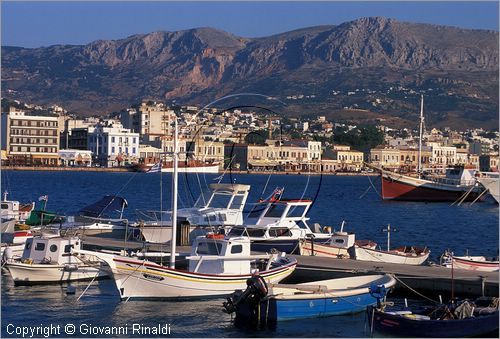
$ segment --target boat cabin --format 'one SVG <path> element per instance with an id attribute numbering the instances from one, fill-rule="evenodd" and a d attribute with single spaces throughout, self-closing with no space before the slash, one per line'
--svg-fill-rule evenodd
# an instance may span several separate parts
<path id="1" fill-rule="evenodd" d="M 46 263 L 61 264 L 76 263 L 76 261 L 71 253 L 72 250 L 79 250 L 81 245 L 80 239 L 76 237 L 71 238 L 51 237 L 36 237 L 27 239 L 22 256 L 22 261 L 29 261 L 29 263 L 38 264 Z"/>
<path id="2" fill-rule="evenodd" d="M 209 234 L 206 236 L 197 237 L 192 247 L 191 254 L 189 258 L 189 272 L 216 274 L 248 274 L 251 268 L 250 241 L 247 237 L 230 238 L 226 238 L 221 234 Z"/>
<path id="3" fill-rule="evenodd" d="M 254 225 L 257 226 L 278 225 L 282 227 L 289 228 L 296 225 L 312 233 L 306 222 L 309 218 L 305 217 L 312 203 L 312 200 L 291 199 L 289 200 L 280 200 L 257 204 L 249 213 L 246 222 L 250 227 Z"/>
<path id="4" fill-rule="evenodd" d="M 342 232 L 334 232 L 331 237 L 330 244 L 328 245 L 339 248 L 348 249 L 354 246 L 355 242 L 355 235 L 354 233 Z"/>

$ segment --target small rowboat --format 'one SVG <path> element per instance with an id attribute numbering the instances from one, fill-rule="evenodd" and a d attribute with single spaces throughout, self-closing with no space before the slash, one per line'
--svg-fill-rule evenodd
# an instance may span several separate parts
<path id="1" fill-rule="evenodd" d="M 369 306 L 367 310 L 367 317 L 369 322 L 371 335 L 375 332 L 392 337 L 419 337 L 423 338 L 430 337 L 434 338 L 449 337 L 455 338 L 462 337 L 498 337 L 499 321 L 498 298 L 481 297 L 473 301 L 463 300 L 454 302 L 446 305 L 442 304 L 416 309 L 393 310 L 385 307 L 384 303 L 379 302 L 377 307 Z"/>
<path id="2" fill-rule="evenodd" d="M 499 262 L 498 258 L 493 258 L 482 256 L 471 256 L 467 255 L 463 256 L 454 256 L 452 252 L 446 251 L 441 258 L 441 262 L 443 266 L 448 267 L 452 267 L 455 269 L 461 269 L 475 271 L 490 272 L 499 271 Z"/>
<path id="3" fill-rule="evenodd" d="M 237 290 L 223 304 L 226 313 L 236 313 L 237 320 L 246 319 L 270 324 L 282 321 L 306 318 L 312 318 L 351 314 L 364 311 L 368 305 L 375 305 L 378 299 L 370 293 L 370 287 L 375 286 L 384 290 L 391 288 L 397 283 L 392 275 L 367 275 L 353 277 L 324 280 L 298 284 L 265 284 L 260 276 L 252 277 L 247 283 L 248 287 L 245 291 Z"/>

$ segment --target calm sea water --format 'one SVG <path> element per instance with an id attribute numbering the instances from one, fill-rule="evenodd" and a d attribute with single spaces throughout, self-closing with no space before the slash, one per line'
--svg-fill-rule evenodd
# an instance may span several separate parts
<path id="1" fill-rule="evenodd" d="M 355 232 L 358 238 L 374 240 L 385 246 L 387 234 L 380 231 L 389 224 L 398 230 L 391 235 L 391 246 L 408 245 L 428 246 L 431 250 L 431 259 L 436 261 L 444 250 L 450 248 L 460 255 L 468 250 L 471 255 L 497 255 L 499 242 L 499 206 L 490 201 L 453 207 L 448 203 L 383 202 L 369 181 L 379 190 L 381 185 L 377 178 L 362 177 L 262 175 L 234 175 L 226 174 L 222 181 L 250 184 L 252 188 L 248 201 L 254 202 L 261 197 L 267 197 L 275 187 L 285 186 L 285 197 L 292 198 L 302 197 L 316 199 L 309 213 L 310 223 L 316 222 L 338 229 L 343 219 L 346 223 L 345 230 Z M 81 299 L 76 301 L 88 284 L 78 282 L 76 295 L 66 295 L 66 286 L 54 285 L 27 287 L 14 287 L 9 275 L 2 271 L 2 318 L 2 337 L 9 336 L 6 326 L 38 326 L 61 325 L 60 336 L 65 336 L 64 325 L 74 324 L 77 328 L 75 335 L 86 337 L 109 337 L 104 334 L 81 334 L 80 327 L 124 326 L 128 328 L 128 336 L 132 336 L 132 324 L 155 326 L 169 324 L 172 337 L 365 337 L 365 314 L 281 323 L 275 329 L 257 330 L 235 328 L 229 315 L 222 312 L 222 299 L 184 302 L 142 301 L 121 302 L 111 280 L 105 280 L 93 283 Z M 40 195 L 49 195 L 48 209 L 69 215 L 107 194 L 121 195 L 128 200 L 129 206 L 125 213 L 132 220 L 137 218 L 136 210 L 160 209 L 160 175 L 139 173 L 47 172 L 20 172 L 2 171 L 2 191 L 9 190 L 9 198 L 21 201 L 37 200 Z M 214 182 L 215 175 L 182 175 L 179 180 L 179 206 L 191 206 L 201 190 Z M 170 174 L 163 174 L 163 206 L 170 206 Z"/>

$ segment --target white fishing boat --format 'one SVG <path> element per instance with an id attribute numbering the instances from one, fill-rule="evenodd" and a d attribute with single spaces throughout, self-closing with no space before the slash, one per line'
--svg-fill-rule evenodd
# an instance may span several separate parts
<path id="1" fill-rule="evenodd" d="M 101 268 L 101 262 L 95 256 L 82 254 L 78 255 L 72 255 L 71 250 L 79 251 L 81 244 L 80 239 L 76 237 L 70 238 L 38 236 L 27 240 L 24 249 L 22 256 L 19 258 L 12 257 L 7 260 L 5 265 L 13 279 L 15 285 L 27 285 L 43 283 L 66 282 L 80 280 L 89 280 L 106 276 L 107 275 Z"/>
<path id="2" fill-rule="evenodd" d="M 228 295 L 237 289 L 245 288 L 247 279 L 258 273 L 269 283 L 276 283 L 290 275 L 294 270 L 297 263 L 295 259 L 279 254 L 267 255 L 251 255 L 250 248 L 250 241 L 246 237 L 234 238 L 226 238 L 222 235 L 199 236 L 192 245 L 191 255 L 186 258 L 189 263 L 187 269 L 181 269 L 165 266 L 143 258 L 123 256 L 106 253 L 100 253 L 85 251 L 79 252 L 98 256 L 110 266 L 115 283 L 121 299 L 138 298 L 156 299 L 171 298 L 196 298 L 220 296 Z"/>
<path id="3" fill-rule="evenodd" d="M 445 251 L 441 258 L 441 264 L 446 267 L 452 267 L 455 269 L 461 269 L 473 271 L 488 272 L 492 272 L 499 271 L 499 258 L 497 257 L 475 256 L 471 256 L 467 254 L 464 256 L 455 256 L 451 251 Z"/>
<path id="4" fill-rule="evenodd" d="M 174 136 L 174 172 L 172 178 L 172 235 L 170 243 L 171 249 L 169 267 L 159 264 L 147 259 L 147 257 L 141 258 L 108 253 L 85 251 L 80 250 L 79 253 L 98 256 L 108 264 L 117 288 L 122 299 L 137 298 L 150 298 L 154 299 L 173 298 L 177 299 L 210 297 L 226 295 L 234 291 L 245 287 L 247 279 L 258 273 L 270 282 L 279 282 L 293 272 L 297 263 L 295 259 L 279 254 L 255 256 L 250 254 L 250 242 L 248 238 L 226 238 L 222 235 L 210 235 L 198 237 L 192 246 L 191 255 L 187 258 L 189 265 L 187 270 L 176 268 L 176 246 L 178 179 L 177 163 L 178 155 L 177 128 L 177 121 L 175 121 Z"/>
<path id="5" fill-rule="evenodd" d="M 299 254 L 300 250 L 300 241 L 307 239 L 316 243 L 328 243 L 331 237 L 331 233 L 317 232 L 313 232 L 308 225 L 308 220 L 307 213 L 312 204 L 312 200 L 306 199 L 283 199 L 281 196 L 283 192 L 283 188 L 277 188 L 270 199 L 265 200 L 255 205 L 248 215 L 244 225 L 239 226 L 235 226 L 229 231 L 229 236 L 248 236 L 252 243 L 252 250 L 260 252 L 270 252 L 274 249 L 280 252 Z"/>
<path id="6" fill-rule="evenodd" d="M 367 247 L 359 246 L 355 244 L 352 249 L 352 257 L 357 260 L 400 264 L 415 265 L 421 265 L 427 260 L 430 254 L 430 250 L 426 247 L 406 246 L 390 249 L 390 236 L 391 228 L 389 224 L 386 230 L 388 235 L 387 246 L 387 250 L 372 249 Z"/>
<path id="7" fill-rule="evenodd" d="M 15 225 L 22 222 L 27 219 L 28 219 L 31 213 L 35 206 L 34 202 L 26 204 L 22 204 L 18 201 L 10 200 L 7 199 L 8 193 L 6 190 L 4 193 L 3 199 L 1 202 L 1 231 L 3 239 L 1 240 L 6 241 L 5 236 L 8 234 L 13 234 L 15 230 Z"/>
<path id="8" fill-rule="evenodd" d="M 212 231 L 216 230 L 220 227 L 239 225 L 243 224 L 243 211 L 248 195 L 250 189 L 250 185 L 220 183 L 216 184 L 209 184 L 210 191 L 202 193 L 192 208 L 187 208 L 179 209 L 177 213 L 178 224 L 189 227 L 190 243 L 198 236 L 204 234 L 208 231 Z M 172 227 L 171 212 L 164 213 L 160 212 L 148 212 L 143 216 L 153 216 L 154 220 L 150 221 L 143 221 L 131 224 L 130 227 L 140 229 L 141 234 L 147 242 L 156 243 L 166 243 L 170 241 L 172 233 Z"/>
<path id="9" fill-rule="evenodd" d="M 344 224 L 345 224 L 343 220 L 340 231 L 334 231 L 331 236 L 328 242 L 324 243 L 317 243 L 305 239 L 300 242 L 300 254 L 303 255 L 337 258 L 349 258 L 350 256 L 349 251 L 355 244 L 361 247 L 372 249 L 375 249 L 377 245 L 375 242 L 368 240 L 355 240 L 355 234 L 350 232 L 343 232 Z"/>
<path id="10" fill-rule="evenodd" d="M 498 204 L 500 199 L 499 194 L 499 173 L 497 172 L 480 172 L 478 177 L 476 178 L 479 183 L 484 187 L 495 200 Z"/>

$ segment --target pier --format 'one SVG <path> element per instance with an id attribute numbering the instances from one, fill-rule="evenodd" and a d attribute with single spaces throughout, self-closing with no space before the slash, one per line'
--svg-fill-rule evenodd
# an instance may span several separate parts
<path id="1" fill-rule="evenodd" d="M 435 296 L 439 294 L 446 296 L 453 294 L 457 296 L 484 296 L 499 297 L 499 272 L 482 272 L 454 269 L 452 278 L 452 268 L 437 266 L 419 266 L 399 264 L 393 264 L 378 262 L 361 261 L 350 259 L 335 259 L 324 257 L 294 255 L 298 262 L 297 269 L 289 279 L 296 283 L 351 276 L 359 274 L 371 274 L 390 273 L 395 275 L 399 281 L 395 291 L 410 295 L 412 294 L 405 285 L 423 294 Z M 124 240 L 93 236 L 81 236 L 85 247 L 98 248 L 96 247 L 118 250 L 124 248 Z M 169 244 L 152 244 L 147 247 L 152 251 L 169 251 Z M 126 248 L 130 250 L 140 250 L 143 246 L 143 242 L 127 241 Z M 181 258 L 190 251 L 190 246 L 181 246 L 177 248 Z"/>

